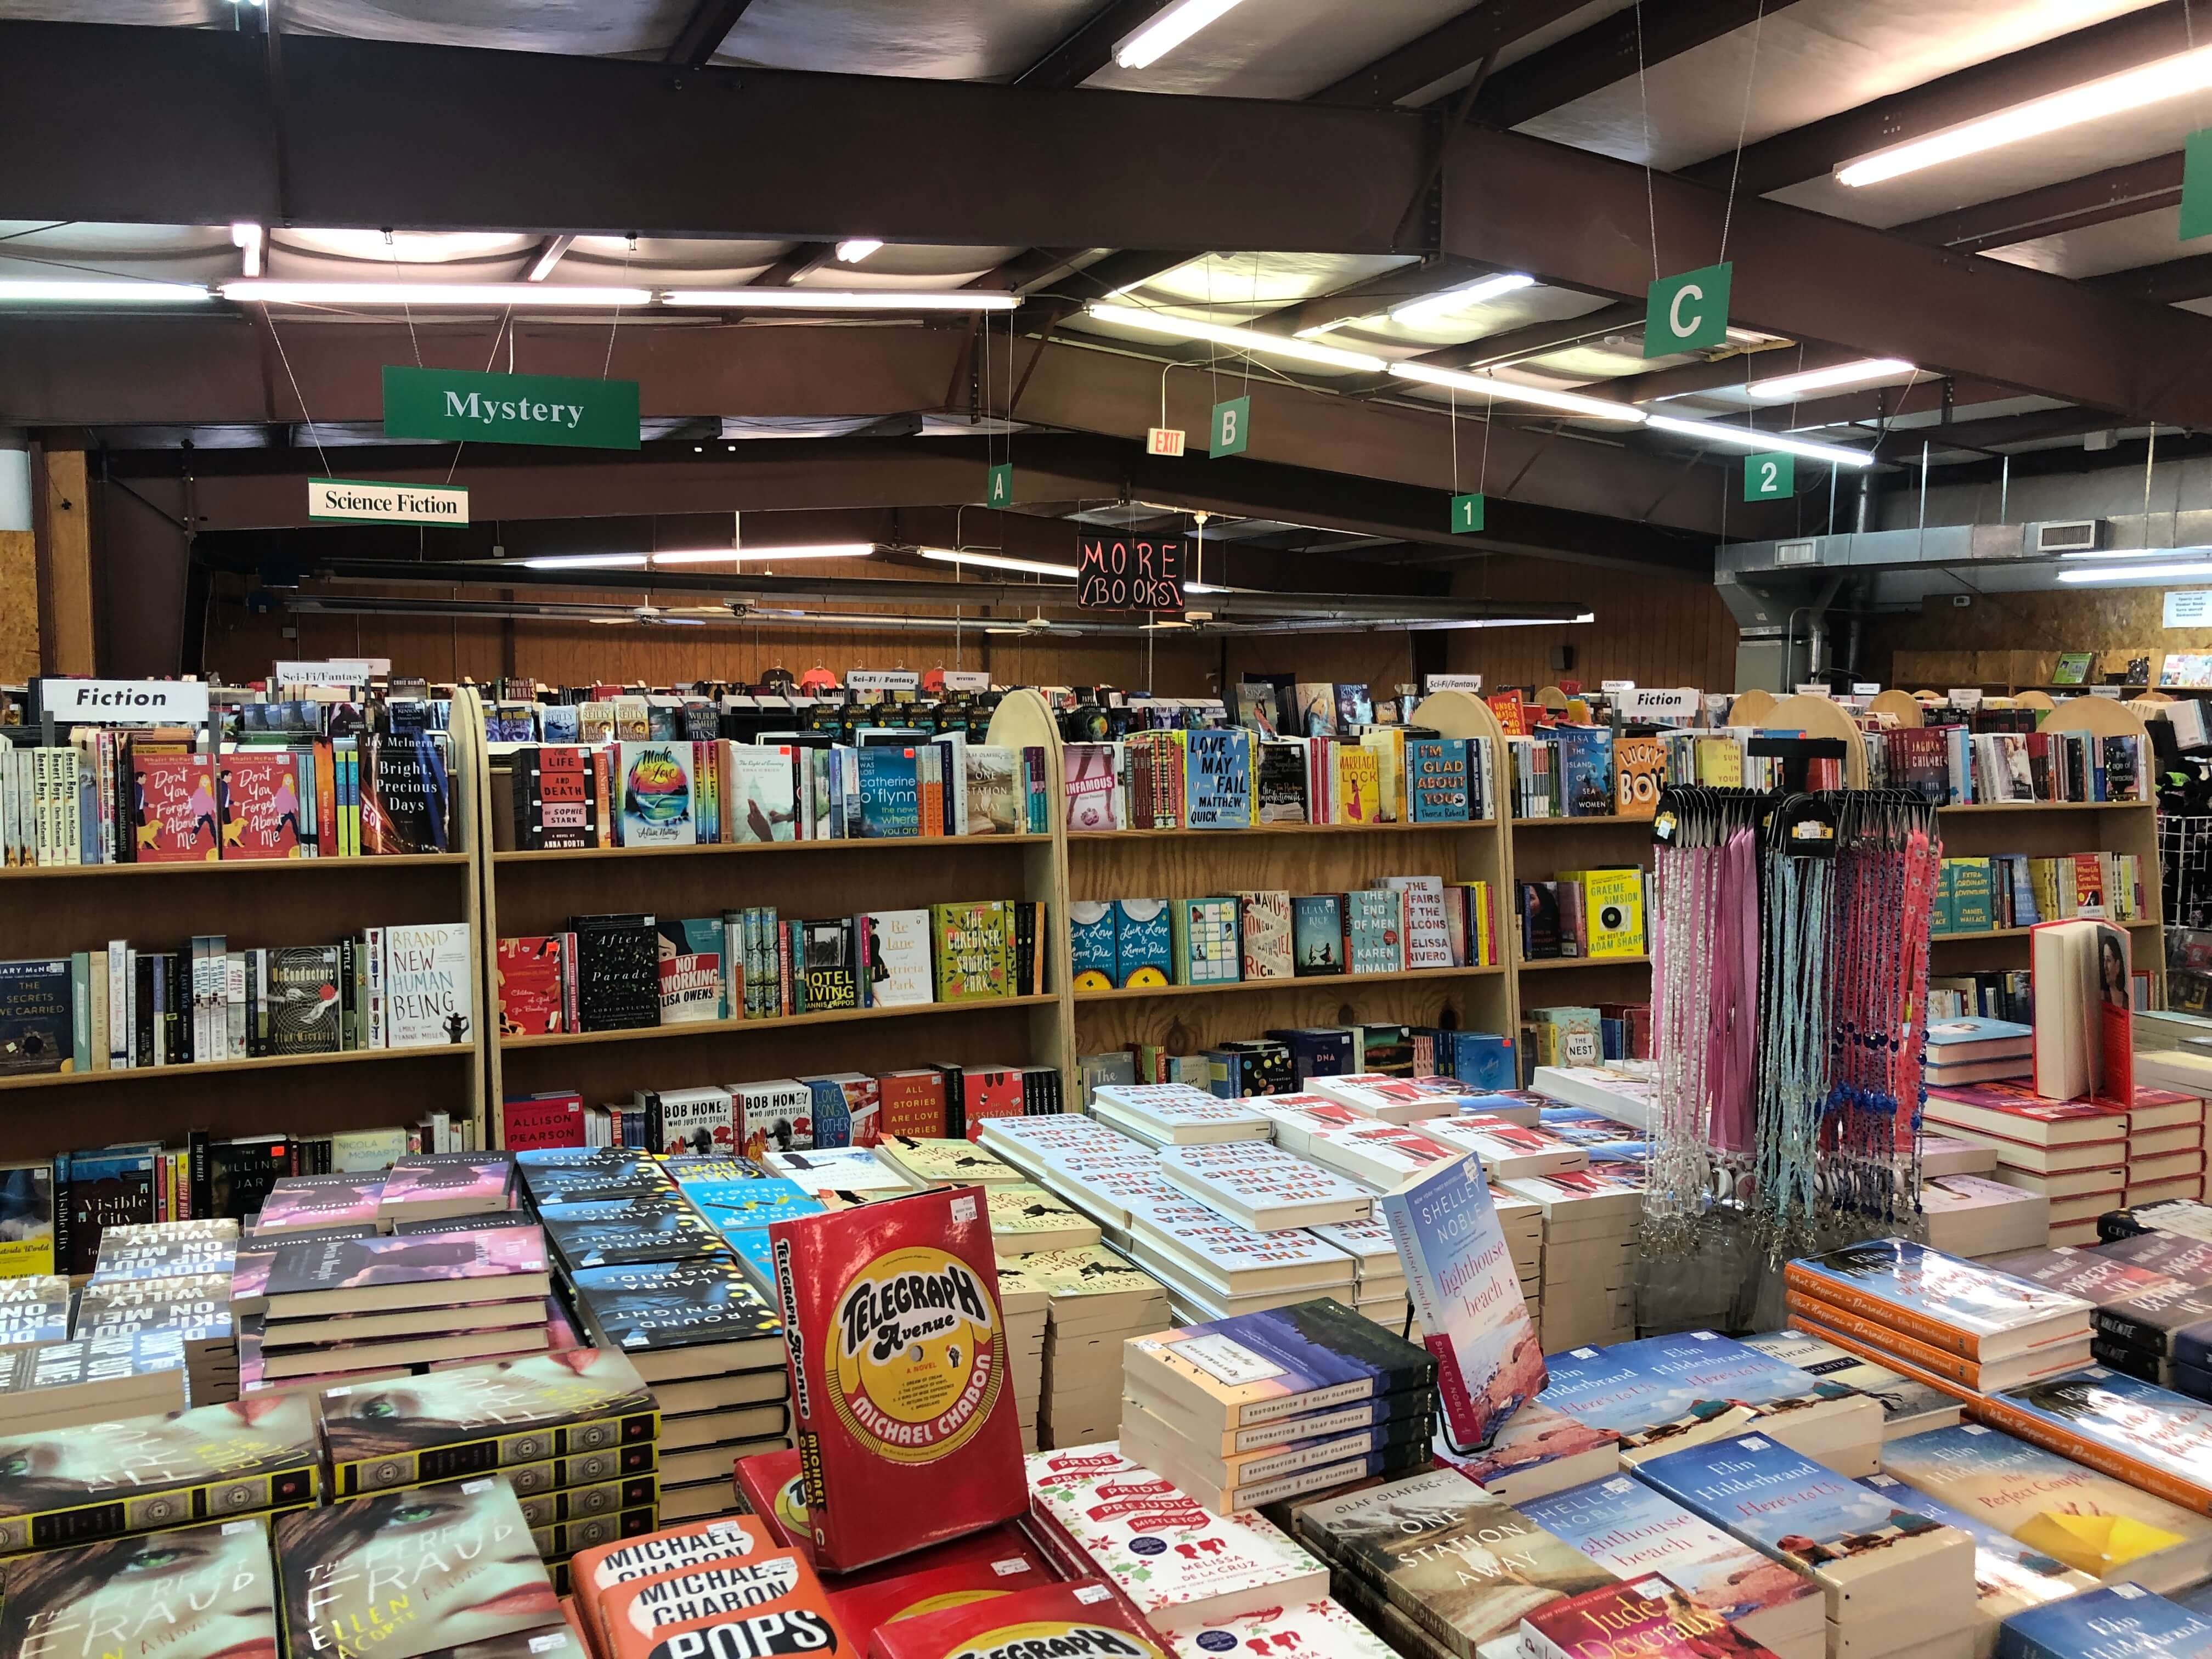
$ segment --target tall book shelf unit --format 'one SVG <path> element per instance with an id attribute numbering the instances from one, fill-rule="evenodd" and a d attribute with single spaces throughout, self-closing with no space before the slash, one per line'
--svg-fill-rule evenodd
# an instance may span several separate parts
<path id="1" fill-rule="evenodd" d="M 1066 983 L 1066 945 L 1055 794 L 1054 834 L 790 842 L 713 846 L 488 852 L 483 864 L 488 939 L 562 932 L 572 914 L 643 913 L 660 917 L 704 917 L 753 906 L 773 906 L 782 918 L 825 918 L 975 899 L 1046 899 L 1054 951 L 1048 984 Z M 495 951 L 486 957 L 489 1103 L 495 1115 L 505 1099 L 574 1089 L 591 1105 L 629 1103 L 638 1091 L 720 1085 L 848 1071 L 879 1072 L 938 1064 L 1068 1065 L 1064 996 L 1057 991 L 1036 996 L 834 1011 L 775 1018 L 740 1018 L 605 1031 L 514 1036 L 498 1031 Z M 989 728 L 992 744 L 1048 744 L 1056 768 L 1059 743 L 1048 709 L 1034 692 L 1012 693 Z"/>
<path id="2" fill-rule="evenodd" d="M 0 869 L 0 959 L 58 958 L 76 952 L 102 953 L 114 939 L 143 949 L 184 949 L 196 935 L 223 935 L 230 950 L 334 943 L 370 927 L 468 921 L 478 964 L 488 935 L 480 908 L 481 788 L 482 708 L 465 687 L 454 698 L 450 753 L 453 851 L 424 855 L 27 867 Z M 146 1140 L 181 1147 L 190 1130 L 206 1130 L 214 1140 L 276 1133 L 305 1136 L 412 1125 L 434 1110 L 481 1124 L 485 1048 L 476 1035 L 454 1045 L 257 1058 L 125 1069 L 0 1076 L 0 1161 L 40 1158 L 76 1148 Z M 474 1028 L 482 1030 L 485 1002 L 478 996 Z"/>
<path id="3" fill-rule="evenodd" d="M 1066 834 L 1066 896 L 1072 902 L 1184 898 L 1279 889 L 1297 895 L 1349 891 L 1389 876 L 1434 875 L 1447 882 L 1489 881 L 1503 949 L 1510 921 L 1510 884 L 1501 826 L 1492 819 L 1476 823 L 1258 825 L 1239 830 L 1103 830 Z M 1511 975 L 1503 958 L 1497 965 L 1071 992 L 1074 1054 L 1097 1054 L 1134 1044 L 1158 1044 L 1182 1054 L 1279 1029 L 1364 1023 L 1425 1024 L 1511 1034 L 1515 1029 Z M 1455 724 L 1443 735 L 1487 740 L 1498 756 L 1496 721 L 1484 705 L 1462 693 Z"/>

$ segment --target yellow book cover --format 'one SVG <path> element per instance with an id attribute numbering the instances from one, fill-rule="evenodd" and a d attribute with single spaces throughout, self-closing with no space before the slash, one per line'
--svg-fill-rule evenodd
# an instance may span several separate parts
<path id="1" fill-rule="evenodd" d="M 1595 869 L 1583 872 L 1585 902 L 1585 913 L 1589 957 L 1633 957 L 1646 953 L 1641 869 Z"/>
<path id="2" fill-rule="evenodd" d="M 1474 966 L 1495 966 L 1498 962 L 1496 933 L 1492 921 L 1490 885 L 1486 881 L 1479 880 L 1471 884 L 1468 921 L 1470 954 Z"/>
<path id="3" fill-rule="evenodd" d="M 1337 748 L 1337 793 L 1335 823 L 1365 823 L 1377 822 L 1380 805 L 1380 780 L 1376 751 L 1364 747 L 1347 744 Z"/>
<path id="4" fill-rule="evenodd" d="M 1361 746 L 1375 754 L 1379 789 L 1379 821 L 1398 823 L 1407 816 L 1404 807 L 1405 735 L 1401 727 L 1382 727 L 1368 730 L 1360 738 Z"/>
<path id="5" fill-rule="evenodd" d="M 1740 787 L 1743 784 L 1742 757 L 1741 750 L 1733 739 L 1720 738 L 1698 739 L 1696 767 L 1698 784 L 1713 787 Z"/>

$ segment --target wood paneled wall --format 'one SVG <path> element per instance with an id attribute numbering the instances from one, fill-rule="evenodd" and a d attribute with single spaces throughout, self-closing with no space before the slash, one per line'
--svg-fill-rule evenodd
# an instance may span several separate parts
<path id="1" fill-rule="evenodd" d="M 17 684 L 40 672 L 40 607 L 34 538 L 32 531 L 0 531 L 0 680 Z"/>
<path id="2" fill-rule="evenodd" d="M 1581 605 L 1595 615 L 1590 624 L 1459 630 L 1448 634 L 1447 661 L 1451 672 L 1482 672 L 1486 685 L 1542 684 L 1559 679 L 1562 672 L 1551 666 L 1551 652 L 1561 645 L 1573 647 L 1575 667 L 1566 674 L 1591 687 L 1607 678 L 1626 678 L 1644 686 L 1695 686 L 1708 690 L 1734 690 L 1738 629 L 1710 580 L 1525 558 L 1496 557 L 1463 571 L 1454 583 L 1454 595 Z"/>
<path id="3" fill-rule="evenodd" d="M 2163 588 L 2146 587 L 1973 594 L 1971 605 L 1958 608 L 1942 594 L 1928 599 L 1919 611 L 1868 617 L 1862 646 L 1862 665 L 1868 678 L 1900 684 L 1899 653 L 1909 653 L 1904 665 L 1909 670 L 1927 668 L 1925 655 L 1995 653 L 2036 653 L 2046 659 L 2058 652 L 2142 650 L 2167 653 L 2212 651 L 2212 629 L 2163 628 Z M 1977 684 L 1980 678 L 1961 664 L 1943 670 L 1962 675 L 1943 685 L 1926 685 L 1942 674 L 1910 673 L 1906 690 Z"/>

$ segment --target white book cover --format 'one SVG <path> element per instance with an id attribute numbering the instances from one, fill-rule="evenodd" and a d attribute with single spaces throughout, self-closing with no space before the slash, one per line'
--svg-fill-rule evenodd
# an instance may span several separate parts
<path id="1" fill-rule="evenodd" d="M 1411 1122 L 1446 1115 L 1451 1109 L 1451 1098 L 1405 1079 L 1379 1073 L 1361 1073 L 1336 1077 L 1317 1077 L 1309 1080 L 1310 1091 L 1347 1107 L 1370 1119 L 1394 1123 Z"/>
<path id="2" fill-rule="evenodd" d="M 1297 1656 L 1301 1659 L 1396 1659 L 1395 1652 L 1334 1600 L 1261 1610 L 1200 1627 L 1170 1638 L 1178 1659 L 1214 1659 L 1231 1651 Z"/>
<path id="3" fill-rule="evenodd" d="M 1187 1084 L 1102 1086 L 1094 1091 L 1093 1109 L 1101 1115 L 1141 1129 L 1148 1139 L 1163 1143 L 1188 1144 L 1269 1139 L 1273 1132 L 1268 1119 L 1243 1101 L 1224 1100 Z"/>
<path id="4" fill-rule="evenodd" d="M 1373 1120 L 1352 1109 L 1314 1093 L 1298 1093 L 1273 1097 L 1248 1098 L 1243 1103 L 1271 1121 L 1276 1145 L 1302 1156 L 1312 1156 L 1310 1143 L 1314 1136 L 1335 1129 L 1363 1127 Z"/>
<path id="5" fill-rule="evenodd" d="M 930 913 L 925 909 L 872 912 L 859 916 L 866 1000 L 868 1006 L 902 1006 L 927 1004 L 935 1000 L 932 969 Z"/>
<path id="6" fill-rule="evenodd" d="M 812 1092 L 807 1086 L 790 1079 L 731 1085 L 738 1131 L 741 1140 L 738 1154 L 758 1162 L 769 1151 L 807 1150 L 811 1146 Z"/>
<path id="7" fill-rule="evenodd" d="M 1258 1514 L 1217 1515 L 1156 1474 L 1123 1457 L 1112 1443 L 1033 1453 L 1026 1460 L 1030 1491 L 1096 1566 L 1165 1635 L 1194 1632 L 1240 1614 L 1321 1601 L 1328 1592 L 1328 1571 Z"/>
<path id="8" fill-rule="evenodd" d="M 782 745 L 732 744 L 723 752 L 730 769 L 732 811 L 723 826 L 724 840 L 742 844 L 787 841 L 795 839 L 796 803 L 792 749 Z"/>
<path id="9" fill-rule="evenodd" d="M 1261 1231 L 1301 1228 L 1322 1223 L 1365 1219 L 1372 1214 L 1372 1194 L 1341 1176 L 1267 1143 L 1198 1145 L 1162 1148 L 1158 1163 L 1163 1178 L 1234 1219 Z"/>
<path id="10" fill-rule="evenodd" d="M 1407 894 L 1406 964 L 1409 970 L 1454 966 L 1442 877 L 1431 876 L 1382 878 L 1370 884 L 1375 888 L 1403 891 Z"/>
<path id="11" fill-rule="evenodd" d="M 917 1190 L 904 1174 L 877 1156 L 873 1147 L 848 1146 L 788 1151 L 769 1150 L 763 1159 L 769 1170 L 813 1195 L 827 1191 L 868 1192 Z"/>
<path id="12" fill-rule="evenodd" d="M 1305 1155 L 1317 1163 L 1387 1190 L 1397 1188 L 1425 1172 L 1466 1156 L 1466 1152 L 1397 1125 L 1368 1122 L 1357 1127 L 1328 1130 L 1309 1136 Z"/>
<path id="13" fill-rule="evenodd" d="M 1421 1124 L 1421 1133 L 1477 1154 L 1487 1175 L 1495 1178 L 1547 1175 L 1559 1170 L 1587 1168 L 1588 1156 L 1583 1148 L 1542 1127 L 1516 1125 L 1485 1114 L 1467 1114 L 1431 1120 Z"/>
<path id="14" fill-rule="evenodd" d="M 464 1044 L 473 1037 L 474 1024 L 470 924 L 463 922 L 392 927 L 383 929 L 383 978 L 386 989 L 386 1046 L 392 1048 Z"/>
<path id="15" fill-rule="evenodd" d="M 727 1088 L 707 1087 L 637 1091 L 634 1097 L 638 1109 L 647 1111 L 650 1126 L 652 1108 L 657 1101 L 659 1113 L 659 1139 L 650 1149 L 663 1155 L 736 1156 L 738 1143 L 733 1097 Z"/>
<path id="16" fill-rule="evenodd" d="M 1402 1289 L 1405 1272 L 1387 1222 L 1377 1216 L 1365 1220 L 1319 1224 L 1308 1229 L 1318 1239 L 1352 1257 L 1363 1291 L 1370 1282 L 1389 1281 Z"/>
<path id="17" fill-rule="evenodd" d="M 1158 1192 L 1133 1194 L 1127 1198 L 1128 1224 L 1137 1243 L 1149 1243 L 1170 1259 L 1182 1258 L 1201 1283 L 1222 1295 L 1241 1296 L 1279 1289 L 1322 1293 L 1352 1284 L 1355 1271 L 1348 1257 L 1300 1230 L 1263 1233 L 1240 1225 L 1166 1188 L 1164 1197 Z"/>

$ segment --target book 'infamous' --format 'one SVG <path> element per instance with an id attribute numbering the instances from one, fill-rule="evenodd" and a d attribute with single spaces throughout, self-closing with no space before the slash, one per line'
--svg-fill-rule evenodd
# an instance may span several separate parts
<path id="1" fill-rule="evenodd" d="M 954 1187 L 769 1226 L 772 1264 L 787 1334 L 791 1394 L 817 1560 L 827 1571 L 845 1571 L 1012 1518 L 1028 1507 L 1006 1328 L 999 1307 L 996 1265 L 983 1194 L 973 1188 Z"/>
<path id="2" fill-rule="evenodd" d="M 1487 1445 L 1507 1419 L 1547 1386 L 1547 1369 L 1479 1158 L 1470 1155 L 1430 1170 L 1376 1202 L 1395 1241 L 1426 1346 L 1437 1360 L 1437 1387 L 1448 1439 L 1455 1449 L 1468 1453 Z"/>

